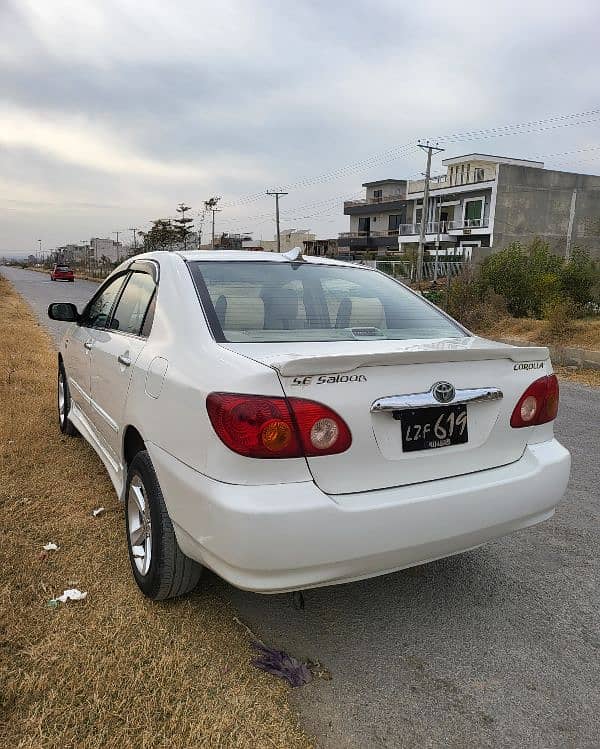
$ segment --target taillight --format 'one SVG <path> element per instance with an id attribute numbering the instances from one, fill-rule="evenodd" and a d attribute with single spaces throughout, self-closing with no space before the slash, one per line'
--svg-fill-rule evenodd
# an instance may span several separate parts
<path id="1" fill-rule="evenodd" d="M 559 401 L 559 387 L 556 375 L 551 375 L 542 377 L 536 380 L 528 387 L 519 400 L 513 411 L 510 422 L 512 428 L 519 428 L 543 424 L 555 419 L 558 411 Z"/>
<path id="2" fill-rule="evenodd" d="M 222 442 L 233 451 L 244 456 L 259 458 L 285 458 L 335 454 L 347 450 L 352 441 L 350 431 L 344 420 L 333 410 L 322 404 L 307 399 L 263 396 L 216 392 L 209 394 L 206 401 L 208 414 L 212 425 Z"/>

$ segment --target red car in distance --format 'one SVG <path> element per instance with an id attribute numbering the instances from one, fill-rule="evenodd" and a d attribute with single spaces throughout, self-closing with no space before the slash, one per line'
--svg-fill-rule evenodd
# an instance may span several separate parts
<path id="1" fill-rule="evenodd" d="M 74 273 L 68 266 L 64 265 L 55 264 L 51 271 L 50 276 L 52 281 L 63 280 L 74 282 Z"/>

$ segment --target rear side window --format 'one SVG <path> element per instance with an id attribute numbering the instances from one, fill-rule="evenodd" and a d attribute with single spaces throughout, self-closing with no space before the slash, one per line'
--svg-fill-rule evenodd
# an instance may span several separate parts
<path id="1" fill-rule="evenodd" d="M 110 324 L 110 328 L 117 331 L 141 336 L 143 328 L 148 329 L 144 324 L 155 292 L 155 282 L 149 274 L 138 272 L 133 272 L 130 277 L 122 293 L 114 311 Z"/>
<path id="2" fill-rule="evenodd" d="M 366 269 L 322 264 L 263 261 L 196 261 L 189 264 L 215 339 L 231 342 L 285 342 L 388 339 L 394 340 L 460 337 L 467 335 L 461 328 L 423 300 L 383 274 Z"/>

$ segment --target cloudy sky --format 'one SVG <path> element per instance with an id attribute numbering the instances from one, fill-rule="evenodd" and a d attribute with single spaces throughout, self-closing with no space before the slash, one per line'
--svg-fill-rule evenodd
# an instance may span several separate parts
<path id="1" fill-rule="evenodd" d="M 34 250 L 40 237 L 45 248 L 136 227 L 147 228 L 151 219 L 173 215 L 177 202 L 186 201 L 197 213 L 208 196 L 223 196 L 216 230 L 252 231 L 257 239 L 273 237 L 272 200 L 263 194 L 266 189 L 289 185 L 289 195 L 282 199 L 282 226 L 310 228 L 320 235 L 335 236 L 347 227 L 341 201 L 358 194 L 365 179 L 417 176 L 425 161 L 415 141 L 600 109 L 599 3 L 595 0 L 497 2 L 374 0 L 299 0 L 285 3 L 272 0 L 170 0 L 0 0 L 0 253 Z M 553 167 L 600 174 L 600 114 L 575 118 L 576 126 L 558 127 L 563 121 L 504 137 L 446 138 L 446 156 L 475 151 L 542 158 Z"/>

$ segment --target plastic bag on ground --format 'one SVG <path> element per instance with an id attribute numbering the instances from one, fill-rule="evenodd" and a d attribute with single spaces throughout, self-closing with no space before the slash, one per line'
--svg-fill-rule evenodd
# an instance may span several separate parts
<path id="1" fill-rule="evenodd" d="M 306 665 L 283 651 L 276 650 L 258 642 L 253 642 L 252 647 L 260 654 L 251 661 L 255 667 L 279 677 L 283 679 L 289 683 L 291 687 L 298 687 L 308 683 L 312 680 L 312 674 Z"/>

